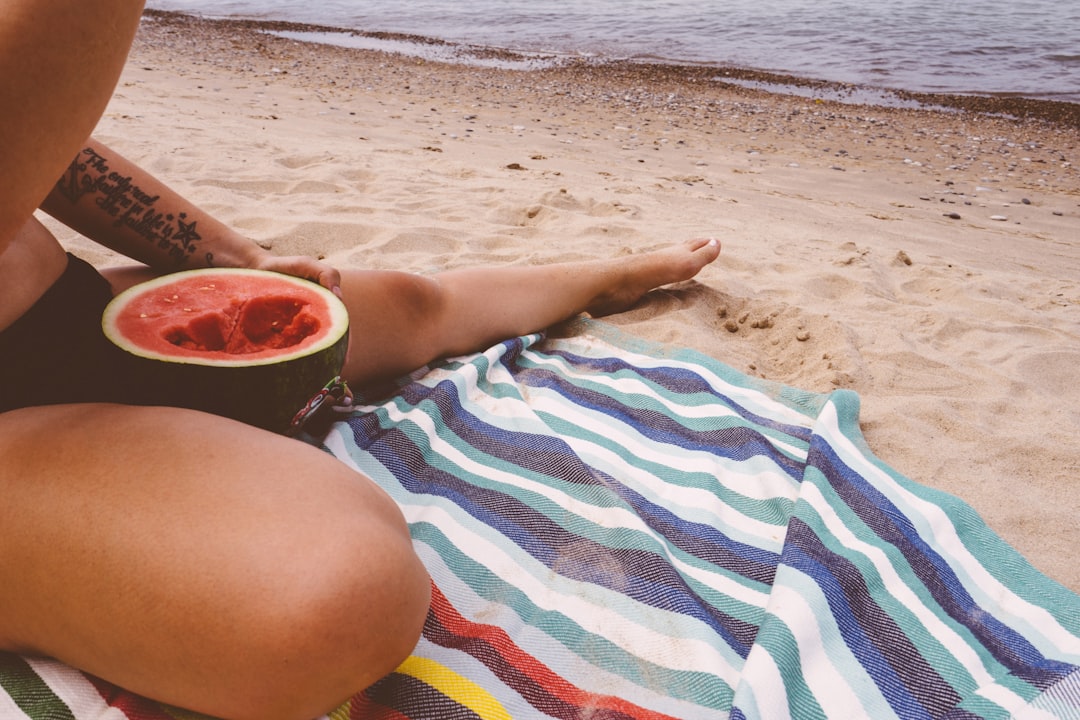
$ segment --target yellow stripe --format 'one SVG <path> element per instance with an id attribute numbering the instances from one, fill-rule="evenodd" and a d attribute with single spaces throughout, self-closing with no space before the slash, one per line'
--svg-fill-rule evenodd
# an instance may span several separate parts
<path id="1" fill-rule="evenodd" d="M 411 656 L 397 668 L 397 672 L 417 678 L 475 713 L 484 720 L 512 720 L 511 716 L 496 698 L 479 685 L 445 666 L 430 659 Z"/>
<path id="2" fill-rule="evenodd" d="M 349 720 L 351 716 L 350 708 L 351 706 L 351 701 L 347 701 L 333 710 L 328 715 L 329 720 Z"/>

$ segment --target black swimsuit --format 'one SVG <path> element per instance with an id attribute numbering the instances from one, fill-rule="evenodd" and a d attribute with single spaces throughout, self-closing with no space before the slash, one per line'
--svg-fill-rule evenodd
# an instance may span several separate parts
<path id="1" fill-rule="evenodd" d="M 28 311 L 0 334 L 0 412 L 22 407 L 74 402 L 134 402 L 133 393 L 124 383 L 126 355 L 107 340 L 101 329 L 101 314 L 112 297 L 111 285 L 91 265 L 69 253 L 66 271 Z"/>

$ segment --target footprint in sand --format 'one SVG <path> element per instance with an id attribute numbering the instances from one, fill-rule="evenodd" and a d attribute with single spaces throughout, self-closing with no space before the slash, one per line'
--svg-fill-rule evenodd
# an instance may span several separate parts
<path id="1" fill-rule="evenodd" d="M 323 164 L 335 160 L 330 154 L 317 154 L 315 155 L 288 155 L 275 159 L 276 163 L 290 169 L 299 169 L 309 167 L 313 165 Z"/>
<path id="2" fill-rule="evenodd" d="M 869 378 L 866 365 L 851 334 L 840 324 L 826 317 L 805 312 L 801 308 L 783 303 L 762 303 L 745 299 L 729 298 L 715 307 L 715 314 L 731 338 L 749 344 L 746 354 L 751 358 L 746 369 L 753 374 L 786 384 L 824 392 L 840 387 L 855 387 Z"/>

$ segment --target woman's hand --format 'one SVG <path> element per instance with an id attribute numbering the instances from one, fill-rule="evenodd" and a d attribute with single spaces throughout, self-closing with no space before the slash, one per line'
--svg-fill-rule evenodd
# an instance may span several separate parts
<path id="1" fill-rule="evenodd" d="M 268 254 L 264 254 L 250 266 L 255 269 L 277 272 L 302 278 L 315 282 L 327 288 L 340 297 L 340 273 L 336 269 L 325 263 L 307 256 L 289 256 L 281 257 Z"/>

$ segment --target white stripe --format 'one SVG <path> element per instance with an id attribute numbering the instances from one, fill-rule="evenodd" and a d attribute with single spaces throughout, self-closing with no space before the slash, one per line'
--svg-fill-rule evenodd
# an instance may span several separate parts
<path id="1" fill-rule="evenodd" d="M 738 412 L 718 400 L 700 405 L 678 404 L 640 377 L 617 377 L 579 370 L 558 357 L 538 356 L 528 352 L 529 360 L 539 367 L 554 366 L 556 373 L 584 384 L 596 384 L 626 395 L 640 395 L 652 398 L 679 416 L 696 419 L 721 418 L 735 418 L 742 419 Z M 778 422 L 808 429 L 812 421 L 805 415 L 768 400 L 764 394 L 756 391 L 751 396 L 744 390 L 728 384 L 702 366 L 689 365 L 668 360 L 661 362 L 653 360 L 650 367 L 633 363 L 644 370 L 655 368 L 670 368 L 683 369 L 696 374 L 716 393 L 727 396 L 739 406 L 755 414 L 769 417 Z M 799 448 L 792 448 L 793 452 L 799 453 Z M 755 406 L 762 404 L 766 407 Z"/>
<path id="2" fill-rule="evenodd" d="M 579 655 L 565 643 L 565 639 L 554 636 L 535 626 L 523 623 L 512 608 L 477 595 L 471 586 L 456 576 L 436 549 L 420 542 L 417 552 L 434 580 L 457 612 L 469 620 L 504 628 L 511 627 L 513 641 L 518 647 L 585 691 L 625 699 L 649 710 L 679 718 L 698 718 L 710 710 L 697 703 L 672 697 L 668 689 L 656 683 L 640 682 L 632 678 L 643 670 L 639 667 L 626 666 L 628 677 L 617 674 L 612 668 L 594 663 L 597 658 Z M 452 667 L 490 691 L 505 684 L 479 661 L 465 660 L 475 669 L 465 673 L 460 665 L 462 654 L 421 641 L 415 652 L 441 661 L 453 656 Z"/>
<path id="3" fill-rule="evenodd" d="M 769 595 L 770 589 L 767 585 L 765 590 L 757 590 L 752 587 L 737 580 L 716 572 L 690 565 L 672 555 L 665 549 L 665 556 L 680 574 L 695 579 L 703 585 L 712 589 L 716 592 L 754 607 L 763 608 L 767 602 Z"/>
<path id="4" fill-rule="evenodd" d="M 1063 716 L 1059 716 L 1055 713 L 1040 709 L 1025 701 L 999 683 L 991 685 L 980 687 L 974 693 L 982 696 L 1006 709 L 1009 714 L 1010 720 L 1064 720 Z"/>
<path id="5" fill-rule="evenodd" d="M 31 720 L 16 704 L 9 694 L 0 686 L 0 718 L 7 720 L 19 720 L 23 718 Z"/>
<path id="6" fill-rule="evenodd" d="M 25 658 L 37 674 L 50 688 L 71 710 L 74 716 L 80 720 L 126 720 L 127 716 L 117 708 L 111 707 L 83 674 L 74 668 L 52 659 L 36 658 Z"/>
<path id="7" fill-rule="evenodd" d="M 712 630 L 694 618 L 642 605 L 623 595 L 627 602 L 639 605 L 641 620 L 651 619 L 653 625 L 686 633 L 686 637 L 658 633 L 651 627 L 614 611 L 605 604 L 613 591 L 556 575 L 548 568 L 524 553 L 514 556 L 507 554 L 506 549 L 462 524 L 445 509 L 436 505 L 409 505 L 402 508 L 408 523 L 427 522 L 437 527 L 456 547 L 528 597 L 540 610 L 561 613 L 588 632 L 605 639 L 628 653 L 663 667 L 684 671 L 699 671 L 706 668 L 732 686 L 740 673 L 718 649 L 696 637 L 715 636 Z M 566 587 L 566 592 L 558 591 L 560 585 Z M 684 632 L 696 624 L 697 630 Z"/>
<path id="8" fill-rule="evenodd" d="M 1030 631 L 1025 634 L 1030 642 L 1036 642 L 1036 633 L 1043 638 L 1044 646 L 1052 647 L 1056 653 L 1066 653 L 1080 659 L 1080 638 L 1063 627 L 1049 611 L 1022 598 L 993 576 L 970 552 L 961 540 L 952 520 L 939 505 L 927 501 L 908 491 L 862 455 L 840 430 L 835 406 L 831 402 L 823 410 L 820 419 L 830 430 L 827 440 L 838 452 L 842 449 L 845 461 L 870 483 L 883 492 L 899 497 L 913 510 L 904 514 L 914 523 L 924 525 L 919 535 L 932 537 L 935 550 L 957 570 L 962 569 L 970 581 L 963 584 L 970 592 L 977 588 L 993 609 L 997 619 L 1008 624 L 1007 614 L 1011 614 L 1026 624 Z"/>
<path id="9" fill-rule="evenodd" d="M 732 384 L 722 378 L 705 365 L 681 361 L 668 356 L 662 358 L 639 354 L 596 337 L 587 335 L 551 341 L 556 347 L 572 353 L 601 359 L 614 358 L 641 369 L 672 368 L 685 370 L 699 376 L 716 391 L 735 399 L 737 403 L 758 414 L 765 415 L 779 422 L 809 428 L 814 419 L 771 398 L 757 388 L 746 388 Z M 540 351 L 529 348 L 523 354 L 533 360 Z M 596 346 L 603 346 L 608 349 L 602 354 Z"/>
<path id="10" fill-rule="evenodd" d="M 757 713 L 754 717 L 770 720 L 781 720 L 792 717 L 784 678 L 774 658 L 764 647 L 755 645 L 751 650 L 743 669 L 742 677 L 733 700 L 733 705 L 739 707 L 745 713 L 748 709 L 742 695 L 751 695 L 750 700 L 754 703 Z"/>
<path id="11" fill-rule="evenodd" d="M 712 519 L 709 524 L 722 529 L 724 533 L 748 544 L 776 551 L 786 532 L 786 526 L 763 521 L 740 511 L 733 506 L 720 500 L 715 493 L 705 489 L 675 485 L 631 465 L 611 449 L 576 439 L 572 444 L 575 451 L 582 459 L 599 468 L 608 468 L 611 475 L 629 487 L 635 487 L 644 496 L 683 517 L 707 512 Z M 741 478 L 749 485 L 758 482 L 758 476 L 745 475 Z M 673 463 L 667 462 L 666 467 L 672 467 Z M 783 498 L 793 503 L 794 498 Z M 716 468 L 711 474 L 717 475 Z"/>
<path id="12" fill-rule="evenodd" d="M 460 452 L 458 448 L 435 435 L 436 427 L 434 420 L 423 412 L 412 408 L 404 414 L 398 407 L 387 406 L 385 410 L 390 418 L 396 422 L 411 421 L 423 430 L 434 453 L 447 462 L 451 462 L 469 473 L 543 496 L 565 511 L 599 527 L 607 529 L 627 529 L 656 538 L 656 534 L 639 515 L 621 507 L 600 507 L 577 499 L 545 483 L 533 481 L 512 473 L 475 462 Z M 763 593 L 719 574 L 714 574 L 706 584 L 730 594 L 734 598 L 757 607 L 764 605 Z M 784 529 L 763 523 L 759 523 L 775 547 L 777 533 L 782 540 Z M 700 502 L 708 500 L 715 506 L 716 498 L 711 494 L 700 490 L 701 496 Z M 694 577 L 702 577 L 695 571 Z M 681 561 L 680 567 L 687 567 Z M 668 559 L 674 561 L 669 554 Z"/>
<path id="13" fill-rule="evenodd" d="M 840 545 L 852 552 L 859 552 L 870 562 L 880 575 L 883 588 L 921 622 L 926 632 L 951 653 L 953 658 L 970 674 L 977 685 L 994 685 L 997 681 L 980 656 L 960 634 L 933 612 L 900 576 L 882 548 L 867 542 L 858 537 L 847 527 L 815 485 L 806 482 L 804 489 L 803 498 L 817 511 L 828 530 Z M 1017 696 L 1011 693 L 1013 701 L 1001 704 L 1015 706 L 1017 702 L 1024 702 Z"/>
<path id="14" fill-rule="evenodd" d="M 385 409 L 389 419 L 396 423 L 411 422 L 423 431 L 431 447 L 431 452 L 439 457 L 442 464 L 452 463 L 467 473 L 543 496 L 566 511 L 604 528 L 630 528 L 641 531 L 648 531 L 647 526 L 639 516 L 623 508 L 598 507 L 568 495 L 547 484 L 524 478 L 520 475 L 474 461 L 463 453 L 455 446 L 438 435 L 435 421 L 421 410 L 413 409 L 403 412 L 398 408 L 389 405 Z"/>
<path id="15" fill-rule="evenodd" d="M 741 461 L 723 458 L 704 450 L 690 450 L 651 440 L 629 425 L 615 422 L 604 413 L 573 405 L 567 406 L 565 400 L 538 392 L 530 396 L 530 405 L 538 412 L 545 412 L 581 427 L 597 432 L 634 457 L 663 466 L 676 468 L 683 473 L 701 473 L 713 476 L 721 485 L 742 496 L 757 500 L 767 500 L 780 497 L 795 500 L 799 482 L 777 468 L 774 462 L 764 457 Z M 675 492 L 692 489 L 715 497 L 711 492 L 664 483 L 654 489 L 659 492 L 668 489 Z M 562 437 L 568 444 L 587 443 L 592 447 L 593 442 L 577 437 Z M 625 464 L 623 459 L 604 446 L 603 453 L 620 459 L 619 465 Z M 701 503 L 698 499 L 691 501 L 691 507 Z M 722 474 L 716 471 L 720 465 L 724 465 Z M 747 467 L 750 472 L 742 471 L 740 467 Z"/>
<path id="16" fill-rule="evenodd" d="M 625 427 L 608 422 L 603 434 L 623 451 L 617 452 L 606 445 L 576 437 L 562 437 L 584 462 L 601 470 L 684 519 L 692 519 L 720 528 L 735 540 L 778 553 L 787 526 L 761 520 L 718 498 L 714 491 L 670 482 L 647 471 L 633 463 L 637 458 L 682 473 L 695 472 L 710 476 L 734 494 L 756 501 L 771 501 L 780 498 L 794 503 L 799 484 L 784 473 L 769 469 L 770 462 L 763 458 L 753 463 L 724 460 L 705 452 L 683 451 L 678 453 L 666 452 L 669 448 L 629 434 Z M 595 418 L 586 412 L 563 407 L 562 418 L 585 427 L 598 427 L 604 418 Z M 548 410 L 546 400 L 538 395 L 532 399 L 536 409 L 556 413 L 560 408 L 556 403 Z"/>
<path id="17" fill-rule="evenodd" d="M 852 688 L 852 667 L 835 665 L 831 656 L 826 651 L 826 642 L 820 632 L 822 619 L 798 589 L 778 582 L 774 586 L 769 610 L 787 626 L 795 640 L 799 650 L 799 667 L 808 688 L 821 705 L 827 717 L 850 719 L 875 717 L 863 704 Z M 864 672 L 857 661 L 853 661 L 861 676 Z M 826 619 L 831 622 L 834 618 L 826 611 Z M 776 621 L 769 618 L 766 622 Z M 793 573 L 799 572 L 787 568 Z"/>

